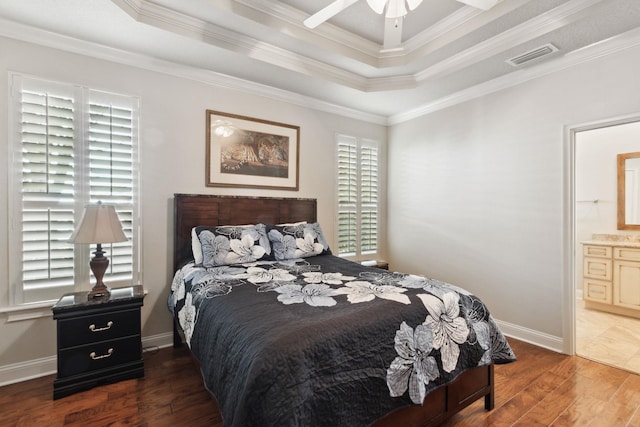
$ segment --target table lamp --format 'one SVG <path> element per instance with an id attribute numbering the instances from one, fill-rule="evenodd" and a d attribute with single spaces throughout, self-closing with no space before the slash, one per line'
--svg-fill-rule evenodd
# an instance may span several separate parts
<path id="1" fill-rule="evenodd" d="M 69 239 L 70 242 L 78 244 L 97 244 L 97 248 L 90 262 L 90 267 L 96 279 L 96 284 L 91 290 L 88 295 L 88 299 L 103 298 L 107 298 L 110 294 L 110 290 L 103 282 L 103 277 L 109 264 L 109 259 L 105 257 L 102 248 L 102 244 L 127 241 L 127 238 L 123 231 L 122 226 L 115 209 L 113 205 L 106 205 L 99 202 L 96 204 L 90 204 L 85 206 L 82 218 L 78 226 Z"/>

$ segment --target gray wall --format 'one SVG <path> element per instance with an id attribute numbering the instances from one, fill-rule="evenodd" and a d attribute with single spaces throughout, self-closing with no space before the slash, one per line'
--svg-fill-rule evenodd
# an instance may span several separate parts
<path id="1" fill-rule="evenodd" d="M 493 315 L 505 325 L 508 333 L 557 349 L 566 348 L 564 324 L 568 313 L 563 312 L 563 299 L 571 284 L 565 272 L 573 268 L 565 255 L 573 249 L 565 243 L 572 224 L 566 224 L 566 208 L 571 201 L 571 192 L 563 187 L 571 178 L 567 131 L 571 126 L 640 112 L 640 80 L 636 72 L 640 65 L 640 46 L 625 50 L 441 110 L 392 126 L 389 137 L 388 193 L 389 197 L 388 248 L 394 269 L 421 274 L 459 284 L 480 296 L 488 305 Z"/>
<path id="2" fill-rule="evenodd" d="M 171 316 L 165 305 L 172 276 L 172 229 L 173 223 L 172 198 L 174 193 L 196 193 L 318 198 L 319 220 L 325 233 L 333 241 L 334 223 L 334 134 L 341 133 L 378 140 L 384 144 L 387 132 L 386 126 L 303 107 L 250 93 L 116 63 L 0 37 L 0 101 L 0 159 L 0 169 L 7 171 L 12 157 L 9 147 L 7 127 L 8 73 L 14 71 L 47 79 L 83 85 L 107 91 L 138 96 L 140 100 L 140 186 L 142 242 L 141 263 L 143 285 L 148 292 L 142 312 L 143 339 L 171 333 Z M 299 192 L 286 191 L 205 187 L 205 112 L 206 108 L 300 126 L 300 171 Z M 7 323 L 7 313 L 0 315 L 0 383 L 10 375 L 2 367 L 20 368 L 24 362 L 37 360 L 41 370 L 55 369 L 55 323 L 50 317 Z M 5 243 L 9 225 L 14 221 L 8 214 L 9 191 L 8 174 L 3 172 L 0 176 L 0 235 Z M 9 303 L 8 254 L 13 249 L 6 244 L 0 245 L 0 313 Z"/>

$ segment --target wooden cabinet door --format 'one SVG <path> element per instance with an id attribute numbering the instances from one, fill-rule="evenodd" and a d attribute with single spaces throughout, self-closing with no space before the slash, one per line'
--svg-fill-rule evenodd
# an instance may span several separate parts
<path id="1" fill-rule="evenodd" d="M 615 260 L 614 265 L 614 281 L 613 304 L 619 306 L 640 310 L 640 262 L 626 261 Z"/>

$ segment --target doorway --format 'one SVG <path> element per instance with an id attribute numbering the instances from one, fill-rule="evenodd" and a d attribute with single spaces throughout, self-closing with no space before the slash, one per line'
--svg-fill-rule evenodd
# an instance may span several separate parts
<path id="1" fill-rule="evenodd" d="M 575 298 L 573 298 L 575 354 L 595 361 L 640 374 L 640 318 L 619 315 L 585 306 L 583 291 L 583 242 L 596 238 L 606 240 L 627 236 L 640 239 L 640 231 L 617 230 L 617 153 L 640 152 L 640 116 L 628 119 L 606 122 L 571 130 L 573 145 L 574 169 L 573 191 L 574 273 Z"/>

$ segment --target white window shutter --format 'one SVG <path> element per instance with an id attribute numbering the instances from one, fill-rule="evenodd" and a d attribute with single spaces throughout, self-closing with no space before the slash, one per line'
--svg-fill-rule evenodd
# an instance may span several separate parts
<path id="1" fill-rule="evenodd" d="M 125 242 L 103 245 L 110 262 L 108 269 L 105 274 L 105 281 L 110 282 L 117 281 L 122 282 L 131 281 L 134 268 L 133 234 L 134 220 L 133 200 L 135 191 L 134 178 L 136 169 L 134 159 L 134 113 L 131 108 L 124 108 L 105 101 L 97 102 L 89 101 L 89 190 L 91 203 L 101 202 L 114 205 L 128 240 Z"/>
<path id="2" fill-rule="evenodd" d="M 377 143 L 343 135 L 337 135 L 337 225 L 338 255 L 358 258 L 364 255 L 376 254 L 378 249 L 379 175 L 379 151 Z"/>
<path id="3" fill-rule="evenodd" d="M 67 241 L 81 216 L 85 205 L 99 201 L 115 205 L 129 241 L 112 245 L 104 245 L 111 263 L 104 280 L 110 287 L 137 282 L 137 249 L 138 245 L 137 218 L 137 99 L 130 97 L 104 93 L 83 88 L 12 74 L 11 133 L 15 137 L 14 183 L 11 187 L 12 221 L 11 246 L 14 250 L 10 263 L 12 305 L 58 299 L 63 293 L 79 290 L 88 290 L 96 279 L 90 278 L 89 260 L 95 245 L 74 245 Z"/>
<path id="4" fill-rule="evenodd" d="M 54 298 L 60 289 L 68 291 L 74 288 L 74 245 L 66 241 L 74 228 L 74 169 L 75 109 L 73 91 L 58 88 L 54 86 L 49 92 L 36 87 L 32 90 L 25 89 L 21 92 L 20 103 L 21 111 L 20 118 L 21 171 L 22 217 L 21 223 L 22 257 L 22 288 L 27 303 L 43 294 L 45 299 Z"/>
<path id="5" fill-rule="evenodd" d="M 360 230 L 361 254 L 367 254 L 376 253 L 378 249 L 378 203 L 379 199 L 378 190 L 378 148 L 375 146 L 364 145 L 361 147 L 360 166 L 360 188 L 361 192 L 360 205 Z"/>

